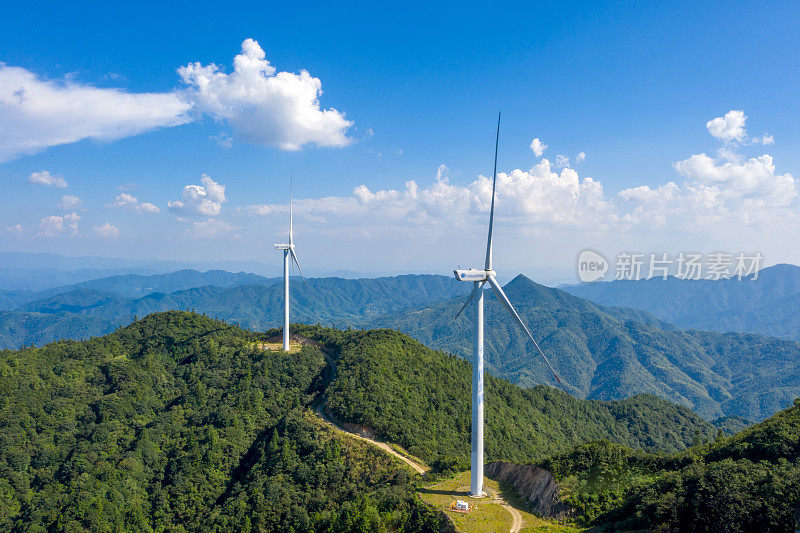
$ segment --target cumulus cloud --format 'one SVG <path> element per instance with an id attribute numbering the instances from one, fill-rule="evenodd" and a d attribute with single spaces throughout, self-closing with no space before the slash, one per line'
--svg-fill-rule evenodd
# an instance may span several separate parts
<path id="1" fill-rule="evenodd" d="M 190 120 L 188 113 L 191 106 L 176 93 L 130 93 L 114 88 L 100 88 L 70 80 L 46 80 L 25 69 L 0 63 L 0 162 L 9 160 L 24 154 L 33 154 L 53 146 L 77 142 L 86 139 L 109 141 L 134 135 L 158 128 L 184 124 Z"/>
<path id="2" fill-rule="evenodd" d="M 774 136 L 769 134 L 764 133 L 761 137 L 754 138 L 753 141 L 754 144 L 760 144 L 765 146 L 774 144 Z"/>
<path id="3" fill-rule="evenodd" d="M 531 142 L 530 146 L 529 146 L 531 150 L 536 157 L 541 157 L 546 149 L 549 147 L 545 144 L 538 138 L 534 138 Z"/>
<path id="4" fill-rule="evenodd" d="M 295 200 L 294 211 L 308 219 L 325 220 L 332 216 L 347 219 L 361 219 L 369 217 L 370 225 L 377 235 L 389 228 L 396 232 L 402 227 L 460 226 L 470 221 L 470 217 L 487 213 L 491 203 L 491 177 L 479 176 L 469 183 L 461 185 L 450 182 L 446 166 L 441 165 L 437 170 L 430 185 L 423 186 L 412 180 L 405 182 L 403 189 L 382 189 L 372 190 L 365 184 L 355 187 L 351 196 Z M 497 173 L 497 204 L 504 217 L 526 224 L 541 222 L 562 227 L 596 227 L 605 223 L 610 207 L 604 196 L 602 186 L 599 182 L 590 178 L 579 178 L 577 172 L 569 168 L 555 170 L 547 159 L 543 159 L 530 169 Z M 287 213 L 287 206 L 280 204 L 247 206 L 239 211 L 251 214 L 268 216 Z"/>
<path id="5" fill-rule="evenodd" d="M 181 200 L 172 201 L 168 202 L 168 207 L 170 211 L 179 215 L 198 216 L 206 216 L 210 217 L 218 215 L 221 211 L 221 204 L 226 201 L 225 194 L 225 186 L 212 180 L 212 178 L 205 174 L 201 176 L 201 185 L 188 185 L 184 187 Z"/>
<path id="6" fill-rule="evenodd" d="M 126 193 L 122 193 L 116 196 L 114 203 L 110 206 L 121 208 L 136 213 L 159 213 L 160 209 L 152 203 L 146 202 L 140 202 L 138 198 Z"/>
<path id="7" fill-rule="evenodd" d="M 63 195 L 59 203 L 59 208 L 65 211 L 70 211 L 75 210 L 80 208 L 82 204 L 82 200 L 78 197 L 73 195 Z"/>
<path id="8" fill-rule="evenodd" d="M 578 153 L 575 159 L 576 161 L 576 163 L 580 163 L 584 161 L 586 159 L 586 155 L 584 151 L 582 151 Z"/>
<path id="9" fill-rule="evenodd" d="M 618 196 L 623 200 L 632 203 L 632 208 L 622 216 L 630 223 L 679 228 L 692 228 L 704 225 L 717 225 L 724 227 L 734 225 L 797 220 L 797 205 L 800 188 L 796 179 L 789 173 L 777 174 L 772 157 L 768 154 L 739 161 L 711 157 L 704 153 L 693 155 L 686 159 L 675 163 L 674 168 L 686 179 L 681 183 L 670 182 L 657 187 L 641 186 L 621 191 Z"/>
<path id="10" fill-rule="evenodd" d="M 93 231 L 95 235 L 101 238 L 108 239 L 113 239 L 119 237 L 119 230 L 116 226 L 112 225 L 108 222 L 106 222 L 100 226 L 93 226 Z"/>
<path id="11" fill-rule="evenodd" d="M 78 231 L 78 222 L 81 218 L 77 213 L 73 212 L 62 216 L 53 215 L 42 218 L 39 223 L 39 235 L 45 237 L 56 237 L 64 234 L 75 235 Z"/>
<path id="12" fill-rule="evenodd" d="M 722 117 L 717 117 L 707 122 L 706 127 L 711 135 L 720 140 L 728 142 L 733 141 L 742 142 L 746 136 L 746 123 L 747 117 L 742 110 L 731 110 Z"/>
<path id="13" fill-rule="evenodd" d="M 234 58 L 234 71 L 228 74 L 215 64 L 203 65 L 197 61 L 177 69 L 182 80 L 189 88 L 187 93 L 200 112 L 230 125 L 235 136 L 251 143 L 275 147 L 284 150 L 297 150 L 307 144 L 328 147 L 341 147 L 351 143 L 346 131 L 353 125 L 336 109 L 322 109 L 319 100 L 322 90 L 321 81 L 302 69 L 299 74 L 276 70 L 266 58 L 265 52 L 254 39 L 245 39 L 241 53 Z"/>
<path id="14" fill-rule="evenodd" d="M 66 188 L 68 185 L 65 179 L 58 175 L 54 175 L 45 170 L 43 171 L 34 172 L 28 176 L 28 181 L 31 183 L 60 188 Z M 3 108 L 0 105 L 0 110 Z"/>
<path id="15" fill-rule="evenodd" d="M 618 236 L 639 230 L 651 237 L 653 228 L 662 228 L 670 238 L 677 232 L 737 235 L 744 228 L 770 228 L 786 222 L 800 222 L 800 184 L 792 174 L 778 172 L 771 155 L 744 157 L 724 149 L 715 156 L 704 153 L 692 155 L 673 164 L 673 176 L 660 184 L 639 185 L 608 195 L 599 180 L 581 176 L 571 167 L 541 159 L 528 170 L 518 169 L 497 173 L 497 209 L 503 223 L 524 232 L 540 227 L 550 230 L 579 231 L 583 234 Z M 308 220 L 334 221 L 333 226 L 376 238 L 418 229 L 417 236 L 437 228 L 472 227 L 490 208 L 492 178 L 483 176 L 461 183 L 452 183 L 447 167 L 441 164 L 428 183 L 409 181 L 399 188 L 370 188 L 365 184 L 357 185 L 349 196 L 295 200 L 295 212 Z M 288 207 L 284 204 L 246 206 L 239 211 L 264 216 L 285 215 Z"/>

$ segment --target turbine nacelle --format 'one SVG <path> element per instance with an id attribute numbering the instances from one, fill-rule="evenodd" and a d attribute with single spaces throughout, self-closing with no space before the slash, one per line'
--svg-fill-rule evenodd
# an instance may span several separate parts
<path id="1" fill-rule="evenodd" d="M 291 244 L 274 244 L 275 249 L 278 250 L 294 250 L 295 246 L 293 243 Z"/>
<path id="2" fill-rule="evenodd" d="M 454 270 L 455 278 L 460 281 L 475 282 L 484 282 L 490 277 L 496 276 L 496 272 L 491 269 L 482 269 L 480 270 L 472 268 L 467 270 L 459 269 Z"/>

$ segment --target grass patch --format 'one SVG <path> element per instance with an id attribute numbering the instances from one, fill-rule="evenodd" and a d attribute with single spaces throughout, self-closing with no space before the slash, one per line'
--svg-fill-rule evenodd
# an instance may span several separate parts
<path id="1" fill-rule="evenodd" d="M 262 342 L 256 342 L 254 346 L 258 349 L 266 351 L 283 351 L 283 344 L 280 342 L 276 343 Z M 291 343 L 290 342 L 289 353 L 298 353 L 301 349 L 301 344 Z"/>
<path id="2" fill-rule="evenodd" d="M 468 495 L 470 479 L 470 472 L 466 471 L 446 479 L 435 482 L 417 490 L 424 501 L 447 514 L 459 532 L 467 533 L 476 532 L 508 532 L 512 526 L 513 518 L 509 510 L 503 507 L 501 497 L 518 511 L 522 519 L 522 532 L 579 532 L 584 530 L 570 526 L 554 523 L 538 517 L 526 511 L 524 506 L 508 487 L 502 487 L 495 481 L 484 477 L 484 487 L 490 496 L 482 498 L 472 498 Z M 472 510 L 467 514 L 449 511 L 450 504 L 457 499 L 468 501 Z"/>

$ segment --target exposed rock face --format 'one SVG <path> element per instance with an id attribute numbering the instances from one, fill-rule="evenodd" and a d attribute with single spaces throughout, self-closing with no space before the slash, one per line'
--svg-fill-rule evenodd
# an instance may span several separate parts
<path id="1" fill-rule="evenodd" d="M 558 499 L 559 487 L 555 479 L 549 471 L 533 465 L 520 465 L 508 462 L 500 461 L 485 464 L 485 472 L 488 477 L 511 485 L 521 497 L 525 499 L 531 506 L 533 511 L 541 516 L 553 518 L 563 516 L 567 510 L 566 505 Z"/>

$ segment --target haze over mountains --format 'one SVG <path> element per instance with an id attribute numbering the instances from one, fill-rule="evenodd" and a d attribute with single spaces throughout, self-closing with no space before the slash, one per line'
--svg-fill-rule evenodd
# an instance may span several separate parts
<path id="1" fill-rule="evenodd" d="M 719 333 L 682 330 L 664 319 L 675 317 L 680 308 L 695 305 L 715 306 L 718 315 L 749 300 L 789 300 L 795 287 L 800 286 L 800 268 L 783 265 L 764 270 L 757 281 L 727 282 L 699 282 L 707 294 L 697 300 L 697 290 L 676 280 L 639 282 L 653 293 L 653 299 L 673 302 L 656 314 L 657 308 L 605 307 L 560 290 L 545 287 L 520 276 L 506 286 L 507 293 L 556 367 L 570 393 L 582 398 L 610 400 L 647 392 L 691 408 L 708 419 L 731 415 L 759 421 L 784 407 L 800 393 L 800 344 L 786 340 L 738 333 Z M 283 300 L 278 279 L 244 273 L 183 271 L 153 275 L 119 275 L 41 291 L 3 291 L 0 298 L 0 349 L 41 344 L 62 338 L 85 338 L 106 334 L 152 312 L 189 309 L 251 329 L 262 330 L 281 324 Z M 341 327 L 395 328 L 430 346 L 469 358 L 469 318 L 453 319 L 471 286 L 446 276 L 412 275 L 387 278 L 363 279 L 321 278 L 292 280 L 293 322 Z M 501 313 L 493 296 L 487 295 L 486 369 L 523 387 L 554 383 L 528 341 Z M 621 285 L 629 294 L 609 303 L 643 304 L 636 285 Z M 568 288 L 571 292 L 593 289 L 611 298 L 615 282 Z M 714 312 L 708 309 L 704 317 L 711 322 Z M 658 284 L 679 286 L 675 292 Z"/>
<path id="2" fill-rule="evenodd" d="M 0 313 L 0 348 L 12 348 L 30 344 L 40 344 L 61 338 L 85 338 L 104 334 L 147 314 L 159 311 L 192 309 L 252 329 L 263 330 L 281 323 L 283 303 L 282 287 L 276 284 L 277 280 L 249 274 L 212 271 L 200 273 L 191 269 L 174 273 L 148 276 L 131 275 L 111 277 L 56 289 L 49 289 L 36 294 L 7 292 L 5 298 L 7 310 Z M 293 279 L 293 320 L 305 323 L 320 323 L 344 327 L 362 324 L 372 317 L 467 293 L 471 288 L 449 277 L 429 275 L 409 275 L 396 277 L 352 280 L 340 278 Z M 145 293 L 140 297 L 131 296 Z"/>
<path id="3" fill-rule="evenodd" d="M 703 330 L 748 332 L 796 340 L 800 340 L 800 266 L 780 264 L 761 270 L 755 280 L 726 279 L 717 281 L 705 280 L 685 280 L 669 277 L 666 281 L 659 278 L 635 281 L 623 280 L 564 286 L 558 288 L 577 296 L 588 299 L 605 306 L 622 306 L 646 310 L 661 319 L 683 327 Z"/>

